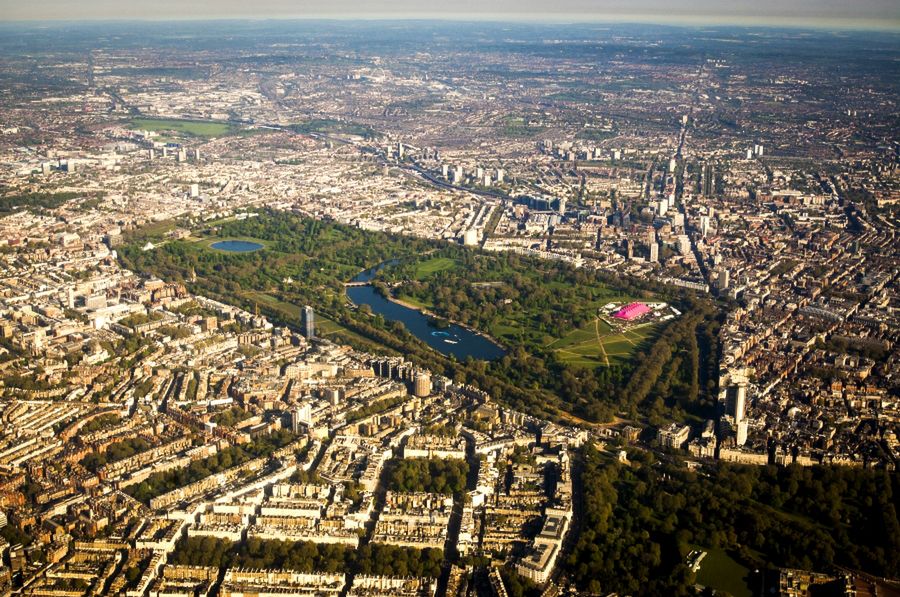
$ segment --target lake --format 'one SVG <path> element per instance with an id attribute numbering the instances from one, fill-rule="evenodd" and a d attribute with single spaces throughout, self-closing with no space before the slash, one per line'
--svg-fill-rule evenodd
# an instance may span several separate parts
<path id="1" fill-rule="evenodd" d="M 434 349 L 448 356 L 453 355 L 459 360 L 464 360 L 468 357 L 481 360 L 496 360 L 506 353 L 501 347 L 483 336 L 455 324 L 450 324 L 446 329 L 439 329 L 431 325 L 429 317 L 418 310 L 406 307 L 382 297 L 371 285 L 347 287 L 347 293 L 352 302 L 358 305 L 364 304 L 369 305 L 373 312 L 381 315 L 387 320 L 401 322 L 408 331 Z M 381 268 L 398 263 L 395 259 L 365 271 L 354 278 L 353 282 L 369 282 Z"/>
<path id="2" fill-rule="evenodd" d="M 221 241 L 211 244 L 211 248 L 227 252 L 244 253 L 253 252 L 264 248 L 264 245 L 254 242 L 235 240 L 227 240 L 225 241 Z"/>

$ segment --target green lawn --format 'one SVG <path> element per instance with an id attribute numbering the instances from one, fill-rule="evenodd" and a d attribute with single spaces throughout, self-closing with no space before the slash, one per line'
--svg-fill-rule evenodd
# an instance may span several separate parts
<path id="1" fill-rule="evenodd" d="M 702 560 L 700 569 L 697 573 L 696 579 L 699 584 L 721 591 L 725 591 L 735 597 L 753 597 L 753 592 L 748 585 L 750 570 L 740 564 L 732 558 L 721 548 L 706 549 L 694 546 L 694 549 L 701 549 L 708 552 L 706 557 Z"/>
<path id="2" fill-rule="evenodd" d="M 442 257 L 436 257 L 416 264 L 416 278 L 420 280 L 435 273 L 452 269 L 456 267 L 457 263 L 454 259 Z"/>
<path id="3" fill-rule="evenodd" d="M 420 309 L 429 310 L 433 308 L 433 304 L 426 302 L 420 300 L 406 295 L 402 295 L 396 298 L 403 302 Z"/>
<path id="4" fill-rule="evenodd" d="M 641 345 L 656 332 L 657 325 L 651 324 L 623 332 L 616 332 L 604 320 L 598 320 L 570 332 L 565 336 L 548 344 L 547 347 L 555 350 L 562 361 L 577 366 L 592 367 L 625 363 Z"/>
<path id="5" fill-rule="evenodd" d="M 131 121 L 128 126 L 134 130 L 143 130 L 160 132 L 167 131 L 173 131 L 184 135 L 196 137 L 213 137 L 225 135 L 236 131 L 236 126 L 227 123 L 211 121 L 167 119 L 137 118 Z"/>

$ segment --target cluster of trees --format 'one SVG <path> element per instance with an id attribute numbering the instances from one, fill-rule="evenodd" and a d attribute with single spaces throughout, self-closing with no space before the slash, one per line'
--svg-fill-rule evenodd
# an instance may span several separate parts
<path id="1" fill-rule="evenodd" d="M 217 413 L 213 416 L 211 420 L 218 425 L 226 427 L 232 427 L 252 416 L 252 413 L 249 412 L 238 406 L 232 406 L 232 407 Z"/>
<path id="2" fill-rule="evenodd" d="M 465 460 L 439 459 L 435 458 L 427 459 L 408 458 L 397 461 L 391 469 L 387 487 L 394 491 L 405 492 L 428 492 L 448 495 L 455 494 L 460 494 L 465 490 L 469 467 Z"/>
<path id="3" fill-rule="evenodd" d="M 147 440 L 141 437 L 135 437 L 112 443 L 107 448 L 105 453 L 93 452 L 85 456 L 81 461 L 82 466 L 95 473 L 104 465 L 121 460 L 150 449 L 151 445 Z"/>
<path id="4" fill-rule="evenodd" d="M 358 421 L 377 413 L 389 410 L 396 407 L 405 402 L 405 397 L 399 395 L 398 397 L 388 398 L 377 401 L 356 409 L 348 413 L 345 418 L 346 422 L 350 423 Z"/>
<path id="5" fill-rule="evenodd" d="M 306 122 L 292 125 L 289 128 L 295 132 L 303 134 L 314 133 L 327 133 L 350 134 L 364 137 L 366 139 L 372 139 L 376 137 L 378 133 L 370 126 L 357 123 L 341 121 L 332 119 L 313 119 Z"/>
<path id="6" fill-rule="evenodd" d="M 352 572 L 358 574 L 379 575 L 439 577 L 443 552 L 438 549 L 418 549 L 372 544 L 355 550 L 347 546 L 299 541 L 298 542 L 254 539 L 238 542 L 208 537 L 194 537 L 180 539 L 169 561 L 175 565 L 209 566 L 222 568 L 236 566 L 251 568 L 274 569 L 282 568 L 306 573 L 319 572 L 337 573 Z"/>
<path id="7" fill-rule="evenodd" d="M 894 497 L 899 480 L 888 472 L 835 467 L 756 467 L 719 464 L 694 473 L 678 461 L 654 462 L 648 453 L 631 453 L 632 465 L 623 465 L 589 445 L 584 451 L 584 508 L 581 531 L 567 565 L 578 585 L 587 590 L 633 594 L 687 594 L 694 581 L 682 558 L 691 545 L 723 548 L 741 562 L 754 567 L 779 566 L 826 571 L 833 563 L 893 578 L 900 574 L 900 533 Z"/>
<path id="8" fill-rule="evenodd" d="M 83 195 L 77 192 L 30 192 L 28 193 L 19 193 L 0 197 L 0 213 L 5 214 L 24 208 L 31 210 L 55 209 L 70 200 Z"/>
<path id="9" fill-rule="evenodd" d="M 116 413 L 107 413 L 99 416 L 86 423 L 80 428 L 80 432 L 84 434 L 91 433 L 112 427 L 118 424 L 121 419 Z"/>
<path id="10" fill-rule="evenodd" d="M 541 597 L 543 590 L 532 581 L 520 575 L 509 567 L 505 566 L 500 569 L 502 578 L 509 597 Z"/>
<path id="11" fill-rule="evenodd" d="M 869 339 L 840 336 L 835 335 L 830 337 L 827 342 L 818 342 L 816 347 L 840 354 L 851 353 L 877 361 L 882 361 L 888 355 L 890 348 L 887 343 L 876 339 Z"/>
<path id="12" fill-rule="evenodd" d="M 671 419 L 684 420 L 684 412 L 707 416 L 712 416 L 717 396 L 716 382 L 718 366 L 717 341 L 719 322 L 714 305 L 706 301 L 693 300 L 689 311 L 666 328 L 647 353 L 641 351 L 637 356 L 637 365 L 628 382 L 617 391 L 617 402 L 622 410 L 637 418 L 639 410 L 647 414 L 652 425 L 658 426 Z"/>
<path id="13" fill-rule="evenodd" d="M 563 262 L 527 257 L 512 253 L 481 253 L 450 246 L 431 254 L 429 258 L 442 257 L 454 259 L 459 265 L 453 268 L 437 271 L 423 279 L 417 279 L 416 263 L 401 264 L 378 272 L 380 278 L 397 283 L 396 293 L 433 306 L 433 311 L 438 315 L 495 334 L 501 341 L 521 345 L 530 352 L 535 352 L 547 343 L 593 321 L 599 305 L 624 296 L 650 297 L 649 288 L 626 280 L 609 280 L 595 272 L 573 267 Z"/>
<path id="14" fill-rule="evenodd" d="M 356 552 L 356 560 L 354 568 L 357 574 L 372 575 L 403 576 L 428 577 L 436 578 L 440 576 L 443 553 L 442 549 L 430 548 L 420 550 L 413 548 L 376 544 L 369 544 L 360 548 Z"/>
<path id="15" fill-rule="evenodd" d="M 274 433 L 259 438 L 250 443 L 238 446 L 230 446 L 204 459 L 194 461 L 187 467 L 152 474 L 142 482 L 124 489 L 127 493 L 138 500 L 147 503 L 155 497 L 218 473 L 256 458 L 270 455 L 274 451 L 288 444 L 294 438 L 287 430 L 280 430 Z"/>

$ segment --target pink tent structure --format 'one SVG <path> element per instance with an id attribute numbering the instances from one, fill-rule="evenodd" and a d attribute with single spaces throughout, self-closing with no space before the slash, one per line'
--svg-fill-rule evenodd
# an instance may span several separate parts
<path id="1" fill-rule="evenodd" d="M 651 311 L 649 307 L 642 303 L 636 302 L 625 306 L 613 314 L 613 317 L 627 321 L 633 320 Z"/>

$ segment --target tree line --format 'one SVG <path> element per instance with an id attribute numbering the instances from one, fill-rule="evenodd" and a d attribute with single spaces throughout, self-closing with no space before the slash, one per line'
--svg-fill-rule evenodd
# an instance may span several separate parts
<path id="1" fill-rule="evenodd" d="M 583 455 L 584 502 L 581 532 L 566 565 L 578 585 L 586 590 L 641 595 L 688 595 L 695 578 L 682 559 L 692 545 L 723 548 L 734 558 L 749 567 L 790 567 L 827 572 L 835 564 L 891 578 L 900 575 L 900 532 L 894 496 L 899 488 L 897 474 L 886 471 L 836 467 L 755 467 L 718 463 L 693 472 L 678 460 L 656 461 L 650 453 L 630 452 L 631 464 L 623 464 L 588 444 Z"/>

